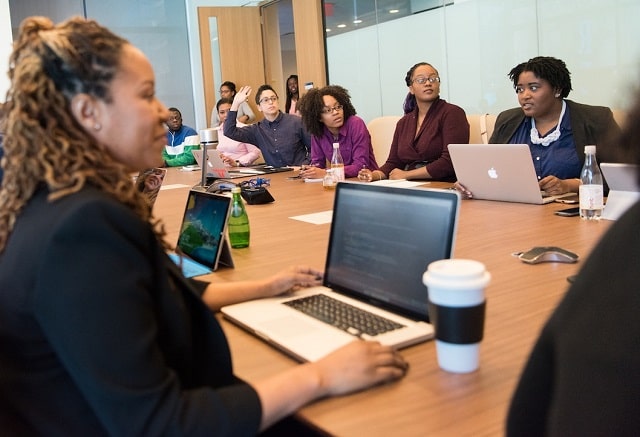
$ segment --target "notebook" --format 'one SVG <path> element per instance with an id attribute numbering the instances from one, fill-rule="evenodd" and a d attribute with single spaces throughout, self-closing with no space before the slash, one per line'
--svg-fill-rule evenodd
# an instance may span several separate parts
<path id="1" fill-rule="evenodd" d="M 225 165 L 220 155 L 220 152 L 215 149 L 207 149 L 207 178 L 225 179 L 244 178 L 263 174 L 264 172 L 254 170 L 249 168 L 231 171 L 229 167 Z M 202 168 L 203 162 L 202 158 L 203 154 L 202 148 L 197 150 L 192 150 L 192 153 L 198 165 Z"/>
<path id="2" fill-rule="evenodd" d="M 450 144 L 448 148 L 458 181 L 473 193 L 473 198 L 478 199 L 538 204 L 545 204 L 560 198 L 575 194 L 567 193 L 557 196 L 548 196 L 540 190 L 537 177 L 528 145 L 524 144 Z"/>
<path id="3" fill-rule="evenodd" d="M 601 163 L 600 166 L 605 180 L 609 187 L 609 191 L 604 209 L 602 215 L 602 219 L 616 220 L 631 206 L 640 199 L 640 188 L 638 185 L 638 176 L 640 169 L 637 165 L 622 163 Z"/>
<path id="4" fill-rule="evenodd" d="M 177 252 L 169 255 L 181 267 L 186 277 L 191 277 L 209 273 L 216 270 L 220 264 L 233 268 L 233 262 L 226 236 L 226 229 L 231 203 L 231 197 L 193 189 L 189 191 L 177 246 Z"/>
<path id="5" fill-rule="evenodd" d="M 208 159 L 207 164 L 207 178 L 226 179 L 243 178 L 281 172 L 292 171 L 293 167 L 275 167 L 263 164 L 254 166 L 244 167 L 235 167 L 231 168 L 225 165 L 224 162 L 220 156 L 220 152 L 215 149 L 207 149 L 207 155 Z M 202 149 L 191 151 L 199 166 L 202 167 Z"/>
<path id="6" fill-rule="evenodd" d="M 286 296 L 261 299 L 223 307 L 221 311 L 224 317 L 300 361 L 314 361 L 357 338 L 374 339 L 383 344 L 401 348 L 428 340 L 435 335 L 427 313 L 427 289 L 422 282 L 422 276 L 430 262 L 452 257 L 457 226 L 460 197 L 455 191 L 417 188 L 401 188 L 353 182 L 340 182 L 336 189 L 323 285 L 300 290 Z M 384 318 L 391 323 L 384 322 L 382 330 L 400 325 L 400 327 L 378 335 L 349 326 L 336 327 L 305 314 L 308 299 L 320 299 L 323 306 L 330 297 Z"/>

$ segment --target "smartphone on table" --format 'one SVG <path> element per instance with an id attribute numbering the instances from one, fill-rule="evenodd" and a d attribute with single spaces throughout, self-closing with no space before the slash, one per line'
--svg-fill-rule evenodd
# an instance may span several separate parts
<path id="1" fill-rule="evenodd" d="M 559 216 L 567 217 L 578 216 L 580 212 L 580 208 L 578 207 L 573 207 L 571 208 L 563 209 L 555 211 L 555 214 Z"/>

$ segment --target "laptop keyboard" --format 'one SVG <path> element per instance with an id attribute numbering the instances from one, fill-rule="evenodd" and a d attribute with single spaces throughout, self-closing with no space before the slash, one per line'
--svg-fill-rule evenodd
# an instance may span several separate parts
<path id="1" fill-rule="evenodd" d="M 354 336 L 360 336 L 363 334 L 374 336 L 403 327 L 402 325 L 380 316 L 371 313 L 341 301 L 322 294 L 318 294 L 284 302 L 283 303 L 310 316 L 342 330 Z"/>

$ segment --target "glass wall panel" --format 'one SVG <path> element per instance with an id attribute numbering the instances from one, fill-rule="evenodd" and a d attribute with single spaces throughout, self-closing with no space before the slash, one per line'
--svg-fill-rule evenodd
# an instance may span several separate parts
<path id="1" fill-rule="evenodd" d="M 329 83 L 344 85 L 351 92 L 356 109 L 366 121 L 381 115 L 401 115 L 401 106 L 407 91 L 403 78 L 410 66 L 420 61 L 430 62 L 439 72 L 442 79 L 441 93 L 443 98 L 464 108 L 467 113 L 497 113 L 517 105 L 517 100 L 507 73 L 517 64 L 535 56 L 554 56 L 564 60 L 572 73 L 573 90 L 569 98 L 583 103 L 620 108 L 629 106 L 637 80 L 640 61 L 640 28 L 635 23 L 640 15 L 640 3 L 636 0 L 449 0 L 436 0 L 440 7 L 432 7 L 435 0 L 394 0 L 399 7 L 413 8 L 424 12 L 398 13 L 399 19 L 389 20 L 389 8 L 393 0 L 375 0 L 377 23 L 363 28 L 351 25 L 349 30 L 337 35 L 332 30 L 326 33 Z M 333 19 L 326 22 L 335 24 L 351 0 L 331 0 Z"/>
<path id="2" fill-rule="evenodd" d="M 196 129 L 191 68 L 188 45 L 187 24 L 184 0 L 109 0 L 85 0 L 88 17 L 97 19 L 101 23 L 127 39 L 143 51 L 152 63 L 156 77 L 156 88 L 159 99 L 168 106 L 177 107 L 182 112 L 184 123 Z"/>

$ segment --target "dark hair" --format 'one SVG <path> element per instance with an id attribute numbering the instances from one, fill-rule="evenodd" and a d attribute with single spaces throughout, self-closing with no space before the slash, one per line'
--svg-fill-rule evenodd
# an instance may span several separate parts
<path id="1" fill-rule="evenodd" d="M 555 89 L 560 90 L 560 97 L 566 98 L 572 89 L 570 74 L 564 61 L 551 57 L 538 56 L 530 59 L 526 62 L 521 63 L 516 66 L 509 72 L 508 76 L 511 80 L 516 88 L 520 75 L 524 72 L 532 72 L 538 78 L 543 79 L 548 82 Z"/>
<path id="2" fill-rule="evenodd" d="M 180 110 L 174 107 L 172 107 L 168 108 L 169 113 L 170 112 L 174 112 L 179 114 L 178 115 L 182 118 L 182 115 Z"/>
<path id="3" fill-rule="evenodd" d="M 419 62 L 414 65 L 410 68 L 406 74 L 405 79 L 405 83 L 408 88 L 412 85 L 412 77 L 416 69 L 421 66 L 428 66 L 434 69 L 438 73 L 437 69 L 430 64 L 426 62 Z M 403 104 L 403 108 L 404 114 L 408 114 L 414 110 L 416 106 L 415 96 L 409 92 L 405 98 Z"/>
<path id="4" fill-rule="evenodd" d="M 276 96 L 277 97 L 278 97 L 277 93 L 275 91 L 272 87 L 273 86 L 266 84 L 262 84 L 258 89 L 255 95 L 255 101 L 258 106 L 260 103 L 260 97 L 263 92 L 267 90 L 269 90 L 273 91 Z"/>
<path id="5" fill-rule="evenodd" d="M 334 97 L 339 104 L 343 106 L 344 121 L 357 113 L 351 102 L 349 92 L 344 88 L 337 85 L 330 85 L 320 89 L 315 88 L 308 91 L 300 100 L 297 107 L 300 111 L 303 123 L 310 134 L 320 138 L 324 131 L 324 123 L 321 121 L 322 111 L 325 107 L 323 96 L 328 95 Z"/>
<path id="6" fill-rule="evenodd" d="M 237 94 L 236 93 L 236 84 L 230 81 L 224 81 L 220 86 L 220 88 L 225 87 L 230 89 L 233 95 Z"/>
<path id="7" fill-rule="evenodd" d="M 220 105 L 225 104 L 231 104 L 233 103 L 233 99 L 227 98 L 220 98 L 216 104 L 216 110 L 219 110 Z"/>
<path id="8" fill-rule="evenodd" d="M 297 83 L 298 81 L 298 76 L 294 74 L 292 74 L 288 78 L 287 77 L 285 89 L 286 87 L 286 97 L 285 112 L 287 112 L 288 113 L 291 107 L 292 99 L 295 95 L 289 91 L 288 83 L 290 79 L 295 79 Z M 300 96 L 299 95 L 299 89 L 297 93 L 296 92 L 296 97 Z"/>

